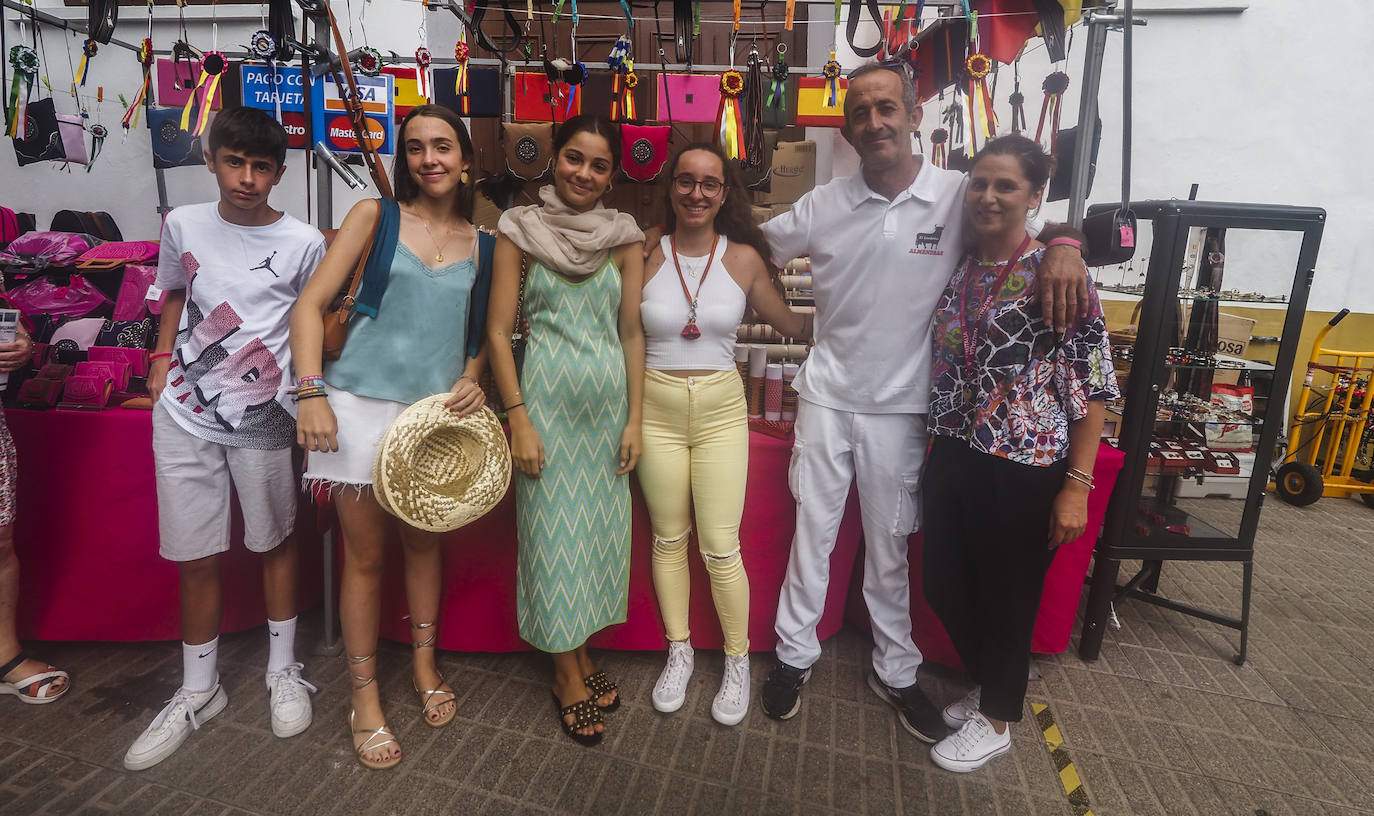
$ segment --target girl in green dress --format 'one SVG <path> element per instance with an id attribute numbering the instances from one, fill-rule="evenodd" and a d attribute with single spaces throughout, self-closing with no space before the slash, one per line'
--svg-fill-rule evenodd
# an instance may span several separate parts
<path id="1" fill-rule="evenodd" d="M 593 116 L 568 119 L 555 136 L 554 185 L 540 190 L 542 204 L 508 209 L 500 220 L 489 312 L 512 317 L 487 321 L 493 369 L 509 417 L 516 486 L 519 543 L 517 602 L 521 637 L 553 657 L 553 695 L 564 732 L 583 745 L 599 743 L 604 731 L 603 714 L 620 706 L 617 686 L 595 667 L 584 644 L 593 633 L 626 618 L 631 523 L 628 476 L 641 451 L 640 412 L 644 371 L 644 338 L 639 316 L 643 236 L 631 216 L 604 208 L 601 202 L 620 160 L 620 137 L 611 124 Z M 524 269 L 523 311 L 530 328 L 522 370 L 517 372 L 510 340 L 520 295 Z"/>

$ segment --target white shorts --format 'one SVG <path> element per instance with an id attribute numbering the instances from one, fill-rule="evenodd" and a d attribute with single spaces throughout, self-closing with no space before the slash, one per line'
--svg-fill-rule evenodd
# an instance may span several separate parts
<path id="1" fill-rule="evenodd" d="M 373 466 L 381 440 L 390 426 L 409 406 L 402 402 L 359 396 L 326 384 L 329 404 L 336 416 L 338 451 L 308 451 L 304 483 L 313 494 L 343 486 L 358 488 L 371 486 Z"/>
<path id="2" fill-rule="evenodd" d="M 297 501 L 291 448 L 266 450 L 232 447 L 204 440 L 183 429 L 160 402 L 154 407 L 152 425 L 160 536 L 160 554 L 166 559 L 179 562 L 195 560 L 229 550 L 231 538 L 231 490 L 236 493 L 243 518 L 245 547 L 254 552 L 268 552 L 280 544 L 294 529 Z"/>

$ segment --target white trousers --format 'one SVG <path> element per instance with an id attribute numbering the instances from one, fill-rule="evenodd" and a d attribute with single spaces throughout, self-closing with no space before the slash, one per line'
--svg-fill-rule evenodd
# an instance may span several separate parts
<path id="1" fill-rule="evenodd" d="M 775 629 L 779 642 L 775 654 L 780 661 L 798 668 L 809 668 L 821 655 L 817 629 L 828 592 L 830 560 L 851 485 L 857 481 L 865 544 L 863 592 L 870 614 L 875 645 L 872 658 L 876 674 L 885 684 L 899 688 L 913 685 L 922 657 L 911 636 L 910 591 L 907 537 L 917 526 L 921 472 L 928 442 L 926 415 L 856 413 L 837 410 L 800 400 L 788 483 L 797 503 L 796 529 L 785 581 L 781 591 Z"/>

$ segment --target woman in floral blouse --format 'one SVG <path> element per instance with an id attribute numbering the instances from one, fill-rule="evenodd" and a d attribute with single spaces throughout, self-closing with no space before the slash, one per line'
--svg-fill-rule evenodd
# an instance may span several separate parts
<path id="1" fill-rule="evenodd" d="M 971 772 L 1010 749 L 1009 723 L 1021 720 L 1027 682 L 1031 637 L 1043 582 L 1058 546 L 1079 537 L 1086 527 L 1088 493 L 1107 400 L 1118 395 L 1100 303 L 1091 294 L 1088 315 L 1061 336 L 1031 306 L 1033 283 L 1046 246 L 1026 234 L 1026 216 L 1038 207 L 1053 164 L 1036 143 L 1019 135 L 991 140 L 974 160 L 965 196 L 965 210 L 973 245 L 954 272 L 936 310 L 930 426 L 933 442 L 924 479 L 924 591 L 929 602 L 945 626 L 975 687 L 966 697 L 944 708 L 945 723 L 956 732 L 931 748 L 933 762 L 953 772 Z"/>

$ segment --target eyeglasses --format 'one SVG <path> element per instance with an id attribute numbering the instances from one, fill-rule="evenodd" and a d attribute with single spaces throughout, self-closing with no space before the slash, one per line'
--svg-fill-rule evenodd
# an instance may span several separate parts
<path id="1" fill-rule="evenodd" d="M 680 195 L 685 196 L 691 195 L 699 186 L 702 195 L 710 200 L 719 196 L 724 188 L 724 184 L 719 180 L 712 178 L 697 180 L 687 175 L 682 175 L 674 178 L 673 183 L 675 191 Z"/>
<path id="2" fill-rule="evenodd" d="M 859 66 L 851 71 L 846 75 L 846 79 L 853 79 L 855 74 L 872 69 L 867 66 L 871 65 L 895 72 L 906 82 L 914 83 L 916 79 L 916 68 L 904 54 L 887 58 L 877 62 Z M 914 57 L 914 50 L 910 52 Z"/>

